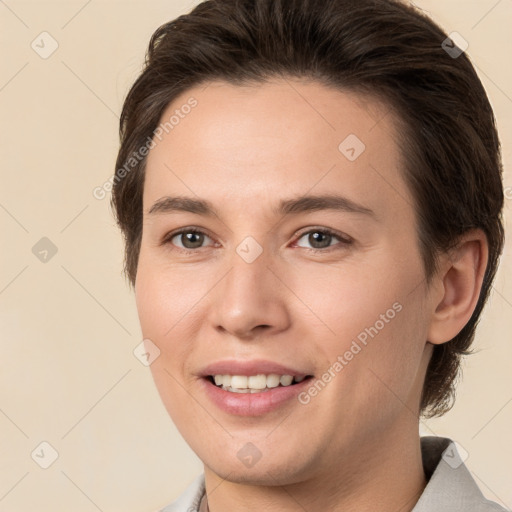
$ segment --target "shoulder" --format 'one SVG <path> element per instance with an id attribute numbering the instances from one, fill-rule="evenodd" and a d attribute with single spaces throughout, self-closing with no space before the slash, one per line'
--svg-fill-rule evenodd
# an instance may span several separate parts
<path id="1" fill-rule="evenodd" d="M 180 496 L 176 500 L 159 511 L 157 512 L 197 512 L 199 509 L 200 502 L 205 490 L 204 472 L 202 473 L 194 479 Z"/>
<path id="2" fill-rule="evenodd" d="M 468 456 L 466 451 L 449 438 L 430 436 L 421 437 L 421 445 L 423 464 L 428 483 L 412 512 L 505 512 L 509 512 L 498 504 L 485 498 L 464 462 Z"/>

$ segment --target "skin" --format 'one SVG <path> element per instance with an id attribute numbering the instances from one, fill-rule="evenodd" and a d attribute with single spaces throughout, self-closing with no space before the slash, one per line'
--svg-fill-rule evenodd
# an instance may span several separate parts
<path id="1" fill-rule="evenodd" d="M 456 251 L 442 257 L 439 273 L 427 288 L 417 240 L 417 227 L 412 198 L 400 174 L 401 162 L 393 116 L 379 101 L 328 88 L 316 82 L 277 80 L 264 84 L 240 87 L 218 82 L 191 89 L 170 104 L 161 119 L 166 120 L 192 96 L 199 105 L 157 143 L 148 156 L 143 200 L 144 224 L 135 290 L 143 336 L 158 346 L 161 355 L 150 366 L 163 403 L 184 438 L 204 464 L 209 509 L 213 512 L 234 510 L 261 511 L 375 510 L 375 502 L 381 511 L 412 510 L 427 481 L 422 468 L 418 426 L 420 393 L 433 344 L 447 342 L 464 327 L 476 304 L 487 259 L 486 237 L 480 230 L 469 231 Z M 275 411 L 256 417 L 239 417 L 221 410 L 203 394 L 198 374 L 205 365 L 221 359 L 267 359 L 298 368 L 320 377 L 367 327 L 373 326 L 396 302 L 403 307 L 333 379 L 305 405 L 293 400 Z M 336 192 L 374 211 L 375 218 L 360 213 L 326 210 L 283 216 L 272 212 L 280 199 Z M 208 199 L 219 215 L 211 217 L 188 212 L 148 213 L 154 203 L 164 197 L 180 195 Z M 337 148 L 349 134 L 355 134 L 367 147 L 352 163 Z M 261 245 L 263 253 L 249 264 L 235 250 L 248 235 Z M 187 238 L 167 235 L 186 226 L 206 233 L 201 247 L 186 250 Z M 352 240 L 348 246 L 334 236 L 322 246 L 307 236 L 317 228 L 329 228 Z M 261 459 L 250 468 L 241 463 L 236 453 L 250 441 L 261 452 Z"/>

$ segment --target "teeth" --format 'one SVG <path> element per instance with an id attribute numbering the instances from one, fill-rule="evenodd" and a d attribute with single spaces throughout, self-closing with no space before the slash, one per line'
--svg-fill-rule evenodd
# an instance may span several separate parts
<path id="1" fill-rule="evenodd" d="M 293 376 L 289 375 L 284 375 L 280 377 L 280 384 L 284 386 L 288 386 L 292 384 L 293 378 Z"/>
<path id="2" fill-rule="evenodd" d="M 267 379 L 265 375 L 262 374 L 254 376 L 250 376 L 248 379 L 248 384 L 246 387 L 252 388 L 250 389 L 254 390 L 260 390 L 264 389 L 267 385 Z"/>
<path id="3" fill-rule="evenodd" d="M 225 390 L 240 393 L 251 393 L 264 392 L 279 386 L 289 386 L 294 382 L 298 383 L 303 381 L 305 377 L 295 377 L 291 375 L 266 374 L 260 374 L 252 376 L 232 375 L 217 375 L 213 376 L 215 384 Z"/>
<path id="4" fill-rule="evenodd" d="M 280 382 L 280 376 L 276 374 L 270 374 L 269 376 L 268 374 L 266 381 L 267 387 L 272 388 L 279 386 Z"/>
<path id="5" fill-rule="evenodd" d="M 227 387 L 223 386 L 222 387 L 223 390 L 232 392 L 237 393 L 245 394 L 246 393 L 261 393 L 269 391 L 268 387 L 262 390 L 246 388 L 247 389 L 239 389 L 231 387 Z"/>
<path id="6" fill-rule="evenodd" d="M 248 387 L 248 377 L 246 376 L 240 376 L 236 375 L 231 377 L 231 384 L 230 384 L 232 388 L 240 389 L 244 389 Z"/>

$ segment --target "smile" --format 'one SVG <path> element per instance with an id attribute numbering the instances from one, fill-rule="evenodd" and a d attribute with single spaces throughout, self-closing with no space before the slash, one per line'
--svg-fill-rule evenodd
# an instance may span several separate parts
<path id="1" fill-rule="evenodd" d="M 223 390 L 234 393 L 258 393 L 267 392 L 274 388 L 281 387 L 285 387 L 302 382 L 307 377 L 303 376 L 282 375 L 274 374 L 260 374 L 251 376 L 239 375 L 226 375 L 220 374 L 208 377 L 210 381 Z"/>

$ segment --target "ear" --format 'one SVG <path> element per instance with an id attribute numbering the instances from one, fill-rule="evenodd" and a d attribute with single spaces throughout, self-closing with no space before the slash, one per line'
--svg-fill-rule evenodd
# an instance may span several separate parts
<path id="1" fill-rule="evenodd" d="M 435 288 L 438 292 L 433 295 L 431 320 L 427 340 L 433 344 L 441 344 L 450 340 L 458 334 L 470 319 L 478 301 L 488 260 L 488 243 L 484 232 L 480 229 L 474 229 L 464 234 L 456 248 L 443 255 L 441 259 L 440 270 L 437 276 L 438 284 Z"/>

